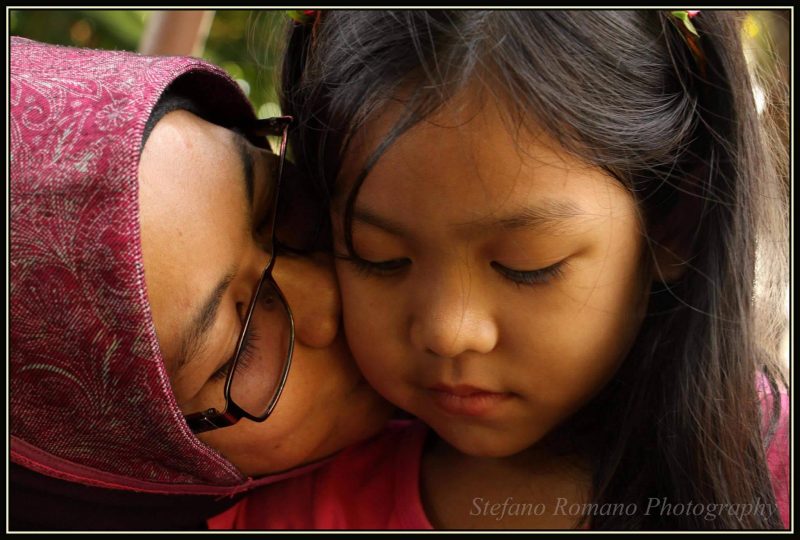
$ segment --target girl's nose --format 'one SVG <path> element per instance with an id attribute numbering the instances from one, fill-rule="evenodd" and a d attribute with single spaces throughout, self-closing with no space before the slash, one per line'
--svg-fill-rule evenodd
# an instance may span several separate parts
<path id="1" fill-rule="evenodd" d="M 337 335 L 341 309 L 340 297 L 331 259 L 322 255 L 307 256 L 281 255 L 277 256 L 273 270 L 273 277 L 286 298 L 294 318 L 296 340 L 311 348 L 325 348 L 331 345 Z"/>
<path id="2" fill-rule="evenodd" d="M 458 280 L 447 285 L 435 287 L 420 292 L 410 328 L 411 342 L 417 349 L 443 358 L 455 358 L 462 354 L 469 352 L 486 354 L 494 349 L 498 340 L 498 328 L 490 308 L 477 296 L 471 293 L 470 288 Z"/>

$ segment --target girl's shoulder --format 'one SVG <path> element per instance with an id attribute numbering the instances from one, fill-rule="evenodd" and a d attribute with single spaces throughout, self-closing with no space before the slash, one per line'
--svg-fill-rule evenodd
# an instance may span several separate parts
<path id="1" fill-rule="evenodd" d="M 211 529 L 375 529 L 428 528 L 418 493 L 419 464 L 427 430 L 425 425 L 415 420 L 391 421 L 380 434 L 342 451 L 328 463 L 307 474 L 255 490 L 226 512 L 208 521 Z"/>

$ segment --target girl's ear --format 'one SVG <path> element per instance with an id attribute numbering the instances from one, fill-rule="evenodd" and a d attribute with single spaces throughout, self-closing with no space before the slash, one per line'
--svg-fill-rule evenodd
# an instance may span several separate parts
<path id="1" fill-rule="evenodd" d="M 691 264 L 694 252 L 694 246 L 701 215 L 706 201 L 704 197 L 695 193 L 700 181 L 704 177 L 702 171 L 696 171 L 681 182 L 678 187 L 678 200 L 667 214 L 651 227 L 651 233 L 652 278 L 653 282 L 669 283 L 678 281 L 684 274 Z"/>

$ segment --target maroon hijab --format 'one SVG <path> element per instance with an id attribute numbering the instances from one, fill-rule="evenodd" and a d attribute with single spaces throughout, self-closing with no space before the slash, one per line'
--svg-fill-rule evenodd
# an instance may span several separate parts
<path id="1" fill-rule="evenodd" d="M 186 424 L 174 398 L 154 330 L 144 279 L 138 213 L 138 168 L 143 129 L 161 93 L 176 80 L 191 87 L 231 127 L 253 119 L 253 110 L 236 83 L 220 69 L 192 57 L 147 57 L 128 52 L 88 50 L 48 45 L 12 36 L 10 52 L 10 404 L 11 461 L 27 471 L 72 484 L 150 493 L 227 496 L 276 479 L 247 479 L 220 454 L 197 439 Z"/>

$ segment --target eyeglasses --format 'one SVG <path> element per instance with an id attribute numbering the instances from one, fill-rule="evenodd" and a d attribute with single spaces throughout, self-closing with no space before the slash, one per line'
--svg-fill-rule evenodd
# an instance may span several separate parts
<path id="1" fill-rule="evenodd" d="M 275 230 L 278 201 L 284 169 L 288 129 L 293 117 L 284 116 L 255 121 L 246 134 L 249 139 L 258 141 L 258 145 L 267 147 L 265 136 L 280 136 L 279 162 L 271 215 L 271 230 L 270 258 L 258 282 L 251 300 L 224 387 L 225 406 L 221 412 L 213 408 L 184 416 L 192 432 L 199 433 L 233 425 L 242 418 L 262 423 L 272 412 L 284 387 L 290 367 L 294 343 L 294 324 L 291 311 L 285 298 L 272 276 L 272 272 L 275 262 Z"/>

